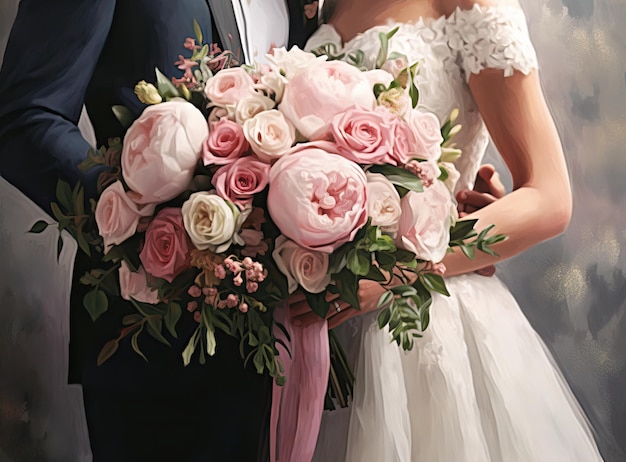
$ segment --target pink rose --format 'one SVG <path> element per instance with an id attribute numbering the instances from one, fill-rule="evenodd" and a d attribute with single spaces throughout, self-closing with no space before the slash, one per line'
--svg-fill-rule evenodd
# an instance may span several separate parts
<path id="1" fill-rule="evenodd" d="M 410 161 L 415 155 L 416 146 L 417 142 L 412 130 L 408 123 L 397 115 L 394 119 L 393 133 L 394 139 L 393 147 L 391 156 L 393 165 L 404 165 Z"/>
<path id="2" fill-rule="evenodd" d="M 121 181 L 116 181 L 104 190 L 97 203 L 95 213 L 95 217 L 99 233 L 102 237 L 104 242 L 105 253 L 114 245 L 119 245 L 131 236 L 135 234 L 140 218 L 151 216 L 154 211 L 154 206 L 151 205 L 141 208 L 131 200 L 124 189 Z"/>
<path id="3" fill-rule="evenodd" d="M 313 145 L 298 145 L 294 152 L 278 160 L 270 170 L 270 187 L 267 201 L 269 214 L 283 234 L 303 247 L 324 252 L 331 252 L 344 243 L 353 239 L 356 232 L 367 222 L 367 200 L 366 185 L 367 181 L 363 170 L 356 164 L 338 155 L 330 153 Z"/>
<path id="4" fill-rule="evenodd" d="M 418 158 L 437 162 L 441 156 L 441 144 L 443 141 L 439 121 L 434 114 L 414 109 L 408 114 L 408 122 L 416 140 L 414 155 Z"/>
<path id="5" fill-rule="evenodd" d="M 345 112 L 345 108 L 355 105 L 368 109 L 373 109 L 376 103 L 372 87 L 363 72 L 348 63 L 339 61 L 322 62 L 295 75 L 286 86 L 279 109 L 295 126 L 302 136 L 308 139 L 319 138 L 335 115 Z"/>
<path id="6" fill-rule="evenodd" d="M 201 112 L 189 102 L 164 102 L 163 103 L 147 107 L 141 115 L 129 128 L 124 139 L 122 155 L 122 171 L 125 182 L 134 193 L 131 197 L 138 203 L 162 203 L 176 197 L 188 188 L 202 151 L 202 145 L 208 134 L 208 126 Z"/>
<path id="7" fill-rule="evenodd" d="M 181 210 L 177 208 L 163 208 L 154 218 L 146 230 L 144 247 L 140 253 L 140 259 L 147 272 L 156 277 L 162 278 L 171 283 L 175 277 L 190 266 L 188 237 L 185 231 Z"/>
<path id="8" fill-rule="evenodd" d="M 362 109 L 358 107 L 353 107 L 331 119 L 330 131 L 341 155 L 346 158 L 359 164 L 367 164 L 394 163 L 391 157 L 394 141 L 393 133 L 394 129 L 394 116 L 386 110 Z"/>
<path id="9" fill-rule="evenodd" d="M 304 248 L 283 236 L 276 237 L 276 247 L 272 254 L 278 268 L 288 278 L 288 289 L 289 293 L 293 293 L 298 287 L 298 283 L 305 290 L 311 293 L 319 293 L 324 291 L 331 281 L 329 270 L 329 254 Z"/>
<path id="10" fill-rule="evenodd" d="M 261 162 L 253 157 L 248 156 L 240 158 L 233 162 L 218 169 L 213 177 L 212 182 L 220 196 L 228 199 L 242 208 L 251 203 L 254 195 L 261 192 L 267 186 L 270 168 L 269 164 Z"/>
<path id="11" fill-rule="evenodd" d="M 449 243 L 449 232 L 455 207 L 449 191 L 441 181 L 436 181 L 422 192 L 408 192 L 401 201 L 402 211 L 396 241 L 398 246 L 415 253 L 419 259 L 436 263 L 441 261 L 446 253 Z"/>
<path id="12" fill-rule="evenodd" d="M 151 304 L 155 304 L 159 303 L 158 291 L 149 287 L 147 281 L 147 275 L 143 267 L 139 266 L 138 271 L 134 272 L 130 270 L 125 261 L 122 260 L 119 270 L 119 276 L 120 290 L 122 298 L 129 300 L 133 299 L 139 302 Z"/>
<path id="13" fill-rule="evenodd" d="M 241 67 L 235 67 L 222 70 L 218 72 L 211 78 L 207 82 L 205 88 L 206 95 L 213 104 L 224 106 L 229 105 L 235 105 L 240 100 L 246 97 L 256 94 L 255 87 L 255 83 L 251 76 Z"/>
<path id="14" fill-rule="evenodd" d="M 241 126 L 233 121 L 224 118 L 216 122 L 210 124 L 209 136 L 203 145 L 203 159 L 204 165 L 222 165 L 230 163 L 243 155 L 249 148 L 249 144 L 245 138 Z"/>

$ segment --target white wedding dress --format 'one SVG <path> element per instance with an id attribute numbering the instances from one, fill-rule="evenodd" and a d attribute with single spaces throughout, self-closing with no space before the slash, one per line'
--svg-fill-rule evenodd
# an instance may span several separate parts
<path id="1" fill-rule="evenodd" d="M 322 462 L 517 462 L 589 462 L 602 460 L 585 417 L 543 343 L 528 322 L 507 288 L 497 279 L 471 274 L 447 279 L 450 297 L 435 295 L 431 311 L 431 322 L 423 338 L 416 341 L 414 349 L 406 354 L 391 340 L 388 332 L 379 330 L 372 314 L 355 317 L 337 330 L 352 360 L 356 378 L 353 402 L 349 408 L 325 413 L 314 460 Z M 455 139 L 464 152 L 457 165 L 461 175 L 457 188 L 470 188 L 490 138 L 466 83 L 468 76 L 485 68 L 503 69 L 508 76 L 516 70 L 526 73 L 537 67 L 536 55 L 529 38 L 524 15 L 521 10 L 509 7 L 476 8 L 457 11 L 448 18 L 422 20 L 408 24 L 391 23 L 370 29 L 344 44 L 331 25 L 323 25 L 307 44 L 309 50 L 331 42 L 346 55 L 360 48 L 365 54 L 368 67 L 372 68 L 379 48 L 378 33 L 400 28 L 389 44 L 389 50 L 405 54 L 411 62 L 419 61 L 420 108 L 434 112 L 442 121 L 458 106 L 463 130 Z"/>

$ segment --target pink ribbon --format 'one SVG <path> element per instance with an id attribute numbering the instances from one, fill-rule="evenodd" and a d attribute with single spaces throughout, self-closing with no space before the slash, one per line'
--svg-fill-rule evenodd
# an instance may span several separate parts
<path id="1" fill-rule="evenodd" d="M 275 328 L 275 336 L 282 339 L 288 346 L 292 356 L 279 344 L 279 355 L 285 367 L 286 384 L 282 386 L 273 385 L 270 425 L 270 462 L 304 462 L 312 460 L 320 428 L 330 365 L 330 358 L 327 322 L 322 319 L 306 327 L 294 326 L 291 322 L 287 304 L 276 308 L 274 315 L 276 321 L 285 327 L 291 339 L 290 343 L 279 328 Z"/>

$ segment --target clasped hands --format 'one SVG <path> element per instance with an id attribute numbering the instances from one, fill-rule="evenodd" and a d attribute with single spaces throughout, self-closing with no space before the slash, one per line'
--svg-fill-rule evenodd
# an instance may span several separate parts
<path id="1" fill-rule="evenodd" d="M 462 190 L 457 193 L 458 210 L 460 219 L 492 203 L 505 195 L 506 191 L 494 167 L 488 163 L 479 168 L 473 190 Z M 360 310 L 356 310 L 347 303 L 339 299 L 338 295 L 327 293 L 326 300 L 331 303 L 326 317 L 329 329 L 333 328 L 353 317 L 361 314 L 376 310 L 379 298 L 387 289 L 377 282 L 369 280 L 361 280 L 359 283 L 358 296 L 360 303 Z M 304 295 L 300 292 L 296 292 L 289 297 L 287 301 L 289 303 L 291 319 L 295 326 L 307 326 L 319 320 L 319 316 L 311 310 Z M 484 276 L 493 276 L 496 266 L 490 265 L 475 272 Z"/>

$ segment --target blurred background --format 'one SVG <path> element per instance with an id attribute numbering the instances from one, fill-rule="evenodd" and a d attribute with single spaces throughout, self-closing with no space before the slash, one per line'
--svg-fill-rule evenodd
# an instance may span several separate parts
<path id="1" fill-rule="evenodd" d="M 527 15 L 531 35 L 538 53 L 544 90 L 564 145 L 574 190 L 574 216 L 568 232 L 498 266 L 498 274 L 510 287 L 528 318 L 547 344 L 595 429 L 599 446 L 607 462 L 626 462 L 626 251 L 626 215 L 622 204 L 626 202 L 626 55 L 626 2 L 622 0 L 519 0 Z M 22 257 L 20 249 L 3 247 L 0 253 L 0 462 L 90 460 L 79 388 L 65 385 L 67 324 L 66 313 L 52 303 L 43 303 L 46 284 L 67 283 L 48 276 L 48 280 L 34 282 L 32 276 L 13 274 L 11 262 Z M 0 0 L 0 52 L 4 48 L 17 7 L 18 0 Z M 0 237 L 5 242 L 12 239 L 6 226 L 18 213 L 9 206 L 11 191 L 2 189 L 0 194 Z M 24 251 L 23 258 L 34 258 L 55 242 L 40 235 Z M 510 186 L 505 170 L 493 149 L 487 159 L 496 164 Z M 36 295 L 14 289 L 37 285 Z"/>

